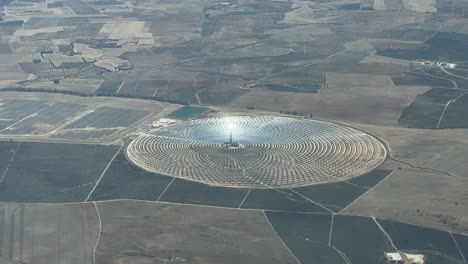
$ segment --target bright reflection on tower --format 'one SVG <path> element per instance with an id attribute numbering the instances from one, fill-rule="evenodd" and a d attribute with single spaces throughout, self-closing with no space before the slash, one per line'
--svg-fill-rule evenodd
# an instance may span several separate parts
<path id="1" fill-rule="evenodd" d="M 227 127 L 229 131 L 229 141 L 224 142 L 223 145 L 224 148 L 239 148 L 240 146 L 240 144 L 238 142 L 234 141 L 233 136 L 233 131 L 234 131 L 236 126 L 234 122 L 230 121 L 227 123 Z"/>
<path id="2" fill-rule="evenodd" d="M 234 124 L 233 122 L 229 122 L 228 124 L 228 128 L 230 133 L 230 137 L 229 144 L 232 146 L 233 141 L 232 134 L 234 128 Z"/>

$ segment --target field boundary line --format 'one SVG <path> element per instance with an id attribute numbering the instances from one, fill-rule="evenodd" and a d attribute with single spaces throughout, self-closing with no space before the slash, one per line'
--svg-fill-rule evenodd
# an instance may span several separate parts
<path id="1" fill-rule="evenodd" d="M 249 189 L 248 191 L 241 202 L 238 208 L 241 209 L 242 206 L 249 195 L 252 189 Z"/>
<path id="2" fill-rule="evenodd" d="M 290 188 L 289 190 L 305 199 L 310 202 L 326 210 L 327 211 L 328 211 L 333 214 L 335 214 L 335 212 L 328 208 L 320 204 L 305 196 L 294 190 Z"/>
<path id="3" fill-rule="evenodd" d="M 291 255 L 297 262 L 297 263 L 301 264 L 301 262 L 295 255 L 281 238 L 278 234 L 269 220 L 264 210 L 262 210 L 264 216 L 270 228 L 276 236 L 281 242 L 283 245 Z"/>
<path id="4" fill-rule="evenodd" d="M 290 69 L 283 70 L 275 73 L 273 73 L 251 82 L 251 84 L 257 84 L 262 82 L 265 80 L 278 75 L 285 73 L 290 72 L 293 70 L 302 70 L 313 65 L 319 64 L 323 63 L 336 56 L 338 56 L 344 53 L 349 50 L 345 49 L 330 55 L 325 58 L 321 59 L 317 61 L 314 61 L 310 63 Z"/>
<path id="5" fill-rule="evenodd" d="M 88 202 L 92 194 L 95 190 L 105 174 L 110 166 L 113 162 L 116 157 L 120 152 L 123 147 L 123 144 L 116 152 L 105 168 L 96 182 L 96 183 L 93 188 L 88 195 L 85 200 L 85 202 Z"/>
<path id="6" fill-rule="evenodd" d="M 443 112 L 442 112 L 440 117 L 436 126 L 436 128 L 440 128 L 440 125 L 445 114 L 448 107 L 452 102 L 452 100 L 449 100 L 445 105 Z"/>
<path id="7" fill-rule="evenodd" d="M 160 202 L 159 201 L 169 188 L 174 181 L 176 177 L 173 177 L 173 178 L 170 182 L 165 188 L 163 191 L 158 197 L 156 201 L 156 202 Z"/>
<path id="8" fill-rule="evenodd" d="M 428 73 L 421 68 L 416 68 L 420 71 L 425 75 L 432 77 L 432 78 L 444 80 L 451 82 L 454 86 L 454 88 L 458 89 L 458 83 L 456 82 L 452 79 L 446 78 L 439 76 L 431 74 Z"/>
<path id="9" fill-rule="evenodd" d="M 3 181 L 5 176 L 8 171 L 11 164 L 12 163 L 15 156 L 20 147 L 22 142 L 19 142 L 18 145 L 15 150 L 7 165 L 7 166 L 3 172 L 1 177 L 0 180 L 0 185 Z"/>
<path id="10" fill-rule="evenodd" d="M 389 174 L 375 185 L 371 188 L 370 188 L 362 194 L 357 198 L 354 200 L 344 208 L 337 213 L 338 214 L 340 214 L 347 209 L 357 201 L 377 187 L 387 179 L 393 174 L 393 171 Z"/>
<path id="11" fill-rule="evenodd" d="M 344 182 L 358 188 L 362 189 L 366 189 L 366 190 L 370 189 L 370 187 L 362 186 L 351 182 L 349 181 L 353 179 L 348 179 L 350 180 L 345 180 Z"/>
<path id="12" fill-rule="evenodd" d="M 451 236 L 454 242 L 454 243 L 456 246 L 465 264 L 467 264 L 468 263 L 465 257 L 458 244 L 458 243 L 454 237 L 452 233 L 453 232 L 449 232 L 449 233 Z"/>
<path id="13" fill-rule="evenodd" d="M 113 94 L 116 95 L 117 95 L 122 87 L 126 81 L 124 79 L 124 82 L 123 80 L 121 84 L 115 93 Z"/>
<path id="14" fill-rule="evenodd" d="M 93 203 L 98 217 L 99 223 L 98 235 L 97 238 L 96 243 L 94 247 L 93 254 L 93 264 L 96 264 L 96 253 L 97 249 L 100 239 L 102 228 L 102 222 L 98 207 L 98 206 L 94 201 Z"/>
<path id="15" fill-rule="evenodd" d="M 159 204 L 165 204 L 181 206 L 187 206 L 202 207 L 220 209 L 230 210 L 253 211 L 258 212 L 265 211 L 287 213 L 313 214 L 322 215 L 330 215 L 329 213 L 319 212 L 292 211 L 278 210 L 264 209 L 248 208 L 226 207 L 214 205 L 207 205 L 176 202 L 165 201 L 143 200 L 124 198 L 117 199 L 105 200 L 97 201 L 93 201 L 98 203 L 121 202 L 141 202 Z M 77 203 L 83 203 L 82 201 Z M 48 204 L 47 202 L 42 204 Z"/>
<path id="16" fill-rule="evenodd" d="M 404 224 L 421 227 L 445 232 L 451 232 L 460 235 L 464 236 L 468 236 L 468 233 L 459 232 L 450 230 L 450 229 L 442 227 L 436 227 L 428 225 L 421 224 L 412 222 L 409 220 L 400 219 L 382 216 L 376 216 L 375 218 L 377 219 L 389 221 L 394 222 L 398 222 Z M 371 218 L 371 216 L 364 214 L 355 213 L 351 213 L 344 216 L 350 215 L 348 216 L 356 216 L 360 217 Z"/>
<path id="17" fill-rule="evenodd" d="M 153 93 L 151 97 L 154 98 L 156 95 L 159 89 L 159 87 L 157 87 Z"/>
<path id="18" fill-rule="evenodd" d="M 13 47 L 11 40 L 9 43 L 12 53 L 16 53 L 15 52 L 14 45 Z"/>
<path id="19" fill-rule="evenodd" d="M 409 99 L 412 98 L 401 110 L 398 116 L 395 121 L 396 122 L 396 126 L 399 127 L 400 127 L 399 121 L 401 118 L 403 114 L 403 111 L 408 107 L 416 100 L 417 96 L 414 96 L 413 98 L 410 96 L 406 97 Z"/>
<path id="20" fill-rule="evenodd" d="M 335 214 L 336 213 L 332 214 L 332 217 L 330 227 L 329 237 L 328 246 L 331 246 L 331 241 L 332 237 L 333 227 Z"/>
<path id="21" fill-rule="evenodd" d="M 297 211 L 278 210 L 270 209 L 243 208 L 232 207 L 212 205 L 207 205 L 191 203 L 187 203 L 164 201 L 146 200 L 127 198 L 116 198 L 118 199 L 100 200 L 92 201 L 84 202 L 86 201 L 68 202 L 58 203 L 36 202 L 38 203 L 31 202 L 27 203 L 9 202 L 0 202 L 0 205 L 5 204 L 15 204 L 38 205 L 72 205 L 94 203 L 107 203 L 116 202 L 114 203 L 123 202 L 138 202 L 143 203 L 164 204 L 178 206 L 183 206 L 204 207 L 217 209 L 234 210 L 247 211 L 251 211 L 260 212 L 265 210 L 270 212 L 291 213 L 305 214 L 318 215 L 330 215 L 330 213 L 319 212 Z"/>
<path id="22" fill-rule="evenodd" d="M 196 98 L 198 105 L 202 106 L 203 105 L 199 96 L 199 93 L 207 89 L 205 88 L 203 88 L 199 90 L 194 94 Z"/>
<path id="23" fill-rule="evenodd" d="M 439 119 L 437 125 L 436 129 L 437 128 L 440 128 L 440 124 L 445 114 L 447 109 L 451 103 L 454 103 L 459 99 L 468 93 L 468 91 L 464 92 L 458 96 L 454 99 L 448 101 L 445 106 L 440 118 Z"/>
<path id="24" fill-rule="evenodd" d="M 390 243 L 392 247 L 393 247 L 396 252 L 400 252 L 399 251 L 395 245 L 392 238 L 391 237 L 381 225 L 377 220 L 375 217 L 371 217 L 373 221 L 374 221 L 377 226 L 381 231 Z"/>
<path id="25" fill-rule="evenodd" d="M 334 246 L 331 246 L 331 248 L 337 252 L 347 264 L 352 264 L 351 260 L 347 257 L 345 253 L 339 250 Z"/>
<path id="26" fill-rule="evenodd" d="M 447 74 L 455 77 L 463 79 L 468 80 L 468 78 L 460 75 L 454 74 L 448 71 L 443 67 L 440 65 L 438 65 L 441 70 Z"/>

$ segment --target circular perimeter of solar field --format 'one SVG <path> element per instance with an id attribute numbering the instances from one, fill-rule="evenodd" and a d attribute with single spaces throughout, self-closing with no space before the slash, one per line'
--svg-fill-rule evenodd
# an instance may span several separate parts
<path id="1" fill-rule="evenodd" d="M 346 180 L 363 174 L 379 166 L 386 158 L 386 147 L 376 138 L 362 131 L 343 125 L 323 121 L 298 119 L 283 117 L 259 116 L 234 116 L 232 117 L 216 117 L 178 123 L 160 128 L 152 132 L 140 135 L 130 143 L 127 149 L 127 156 L 134 164 L 151 172 L 217 186 L 245 188 L 285 188 L 318 184 Z"/>

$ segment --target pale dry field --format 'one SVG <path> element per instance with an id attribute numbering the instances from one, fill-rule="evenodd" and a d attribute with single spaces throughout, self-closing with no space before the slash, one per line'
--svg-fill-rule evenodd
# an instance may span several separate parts
<path id="1" fill-rule="evenodd" d="M 97 240 L 99 225 L 98 217 L 93 204 L 55 205 L 33 204 L 12 204 L 0 203 L 0 236 L 2 257 L 8 261 L 16 263 L 34 263 L 40 264 L 61 263 L 65 264 L 80 263 L 91 263 L 93 258 L 93 250 Z"/>
<path id="2" fill-rule="evenodd" d="M 96 257 L 97 262 L 104 264 L 111 263 L 166 263 L 172 261 L 190 263 L 297 263 L 271 228 L 263 212 L 216 208 L 200 206 L 161 204 L 149 202 L 120 201 L 118 202 L 99 202 L 98 207 L 102 222 L 102 229 Z"/>
<path id="3" fill-rule="evenodd" d="M 353 123 L 348 124 L 365 130 L 375 135 L 385 141 L 394 160 L 390 160 L 382 165 L 383 168 L 396 170 L 389 177 L 351 205 L 344 213 L 354 214 L 369 215 L 403 221 L 467 233 L 468 218 L 465 214 L 468 210 L 468 199 L 466 192 L 468 185 L 468 174 L 466 170 L 468 135 L 467 130 L 460 129 L 434 130 L 426 130 L 376 126 L 369 126 Z"/>
<path id="4" fill-rule="evenodd" d="M 436 0 L 403 0 L 403 4 L 405 8 L 406 9 L 411 11 L 420 12 L 437 12 L 436 4 Z"/>
<path id="5" fill-rule="evenodd" d="M 335 87 L 326 87 L 322 88 L 319 94 L 310 94 L 257 90 L 253 90 L 237 99 L 232 105 L 234 107 L 245 108 L 249 106 L 253 106 L 257 109 L 275 112 L 286 111 L 295 111 L 307 114 L 311 114 L 315 117 L 335 120 L 340 121 L 348 121 L 391 126 L 396 126 L 396 122 L 400 115 L 402 110 L 418 95 L 427 91 L 428 87 L 392 87 L 387 85 L 371 87 L 364 87 L 353 85 L 350 87 L 340 85 Z M 390 84 L 389 79 L 385 78 L 383 82 Z"/>
<path id="6" fill-rule="evenodd" d="M 417 172 L 404 170 L 394 172 L 379 185 L 355 202 L 342 213 L 347 214 L 369 215 L 377 217 L 413 223 L 445 230 L 467 233 L 468 217 L 466 213 L 468 210 L 468 198 L 465 193 L 468 188 L 468 179 L 462 179 L 437 173 Z"/>
<path id="7" fill-rule="evenodd" d="M 371 54 L 373 55 L 370 55 L 361 60 L 360 63 L 371 64 L 391 64 L 403 66 L 407 69 L 411 65 L 411 61 L 410 60 L 406 60 L 390 58 L 382 56 Z"/>
<path id="8" fill-rule="evenodd" d="M 384 140 L 389 148 L 394 158 L 410 163 L 415 166 L 427 167 L 450 173 L 459 177 L 468 178 L 468 172 L 464 171 L 465 163 L 459 161 L 468 158 L 466 148 L 468 141 L 468 134 L 466 129 L 447 129 L 435 130 L 413 129 L 377 126 L 371 126 L 359 124 L 352 124 L 371 133 Z"/>
<path id="9" fill-rule="evenodd" d="M 97 79 L 85 79 L 69 78 L 61 79 L 59 84 L 55 84 L 51 81 L 45 81 L 33 82 L 25 87 L 38 88 L 44 88 L 53 90 L 57 89 L 58 90 L 64 90 L 78 92 L 86 94 L 93 94 L 103 82 L 103 80 Z"/>
<path id="10" fill-rule="evenodd" d="M 343 73 L 327 72 L 327 81 L 328 87 L 323 91 L 329 91 L 333 89 L 339 88 L 362 87 L 384 87 L 382 88 L 394 87 L 394 85 L 390 78 L 386 75 L 367 74 L 349 73 Z"/>

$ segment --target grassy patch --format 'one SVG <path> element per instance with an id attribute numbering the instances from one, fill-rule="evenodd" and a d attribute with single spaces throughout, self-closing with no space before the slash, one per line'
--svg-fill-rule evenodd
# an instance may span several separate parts
<path id="1" fill-rule="evenodd" d="M 128 161 L 123 153 L 119 153 L 110 166 L 92 195 L 90 200 L 100 200 L 123 199 L 156 200 L 161 194 L 173 178 L 148 172 L 135 166 Z"/>
<path id="2" fill-rule="evenodd" d="M 372 171 L 361 176 L 348 180 L 348 182 L 361 186 L 369 188 L 371 188 L 381 181 L 391 173 L 393 171 L 387 170 L 381 170 L 377 169 L 377 170 Z"/>
<path id="3" fill-rule="evenodd" d="M 337 182 L 335 183 L 323 184 L 303 187 L 295 188 L 295 190 L 303 195 L 316 202 L 336 212 L 337 212 L 344 208 L 361 195 L 368 189 L 350 184 L 346 182 Z"/>
<path id="4" fill-rule="evenodd" d="M 249 194 L 243 204 L 242 208 L 264 209 L 269 210 L 295 211 L 300 212 L 320 212 L 327 213 L 328 211 L 316 205 L 296 194 L 286 189 L 253 189 Z"/>
<path id="5" fill-rule="evenodd" d="M 303 263 L 313 263 L 338 264 L 345 263 L 339 254 L 330 247 L 328 245 L 332 215 L 314 214 L 288 213 L 276 212 L 266 212 L 268 219 L 277 233 L 296 257 Z"/>
<path id="6" fill-rule="evenodd" d="M 440 127 L 443 128 L 468 128 L 468 121 L 467 117 L 468 113 L 468 94 L 465 95 L 457 100 L 457 101 L 450 104 L 447 109 L 443 119 L 442 119 Z"/>
<path id="7" fill-rule="evenodd" d="M 116 80 L 105 80 L 98 88 L 95 93 L 96 95 L 103 96 L 114 96 L 119 89 L 122 83 L 122 81 Z"/>
<path id="8" fill-rule="evenodd" d="M 176 178 L 175 179 L 163 195 L 160 200 L 164 201 L 191 204 L 208 205 L 230 207 L 238 207 L 248 191 L 247 189 L 228 188 L 212 186 Z"/>
<path id="9" fill-rule="evenodd" d="M 334 246 L 346 255 L 352 263 L 376 263 L 383 264 L 387 262 L 383 252 L 393 251 L 390 245 L 383 233 L 371 218 L 354 216 L 335 215 L 333 225 L 333 229 L 331 243 Z"/>
<path id="10" fill-rule="evenodd" d="M 101 146 L 70 144 L 58 144 L 42 143 L 22 142 L 17 149 L 16 153 L 10 164 L 0 185 L 0 201 L 7 202 L 79 202 L 84 200 L 93 187 L 95 183 L 117 150 L 119 146 Z M 8 153 L 6 159 L 12 155 Z M 8 141 L 1 144 L 10 144 Z"/>
<path id="11" fill-rule="evenodd" d="M 181 119 L 187 119 L 192 118 L 206 111 L 209 108 L 204 107 L 194 106 L 183 106 L 183 107 L 169 114 L 168 117 L 176 118 Z"/>
<path id="12" fill-rule="evenodd" d="M 397 222 L 384 220 L 377 220 L 391 237 L 396 247 L 401 250 L 416 252 L 423 252 L 428 254 L 442 257 L 447 260 L 442 263 L 463 263 L 461 256 L 451 236 L 448 232 L 424 227 Z"/>

